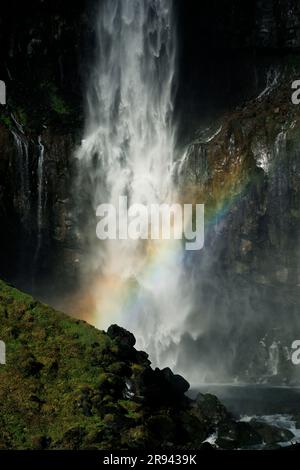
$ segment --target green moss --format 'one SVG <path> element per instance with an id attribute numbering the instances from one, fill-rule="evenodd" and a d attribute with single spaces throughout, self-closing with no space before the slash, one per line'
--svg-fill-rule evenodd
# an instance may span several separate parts
<path id="1" fill-rule="evenodd" d="M 49 104 L 50 109 L 55 113 L 60 116 L 68 115 L 71 112 L 69 107 L 66 103 L 62 96 L 59 94 L 58 89 L 54 83 L 48 81 L 46 82 L 42 82 L 40 86 L 40 87 L 42 91 L 46 96 L 45 97 Z"/>
<path id="2" fill-rule="evenodd" d="M 143 412 L 141 404 L 133 401 L 125 400 L 121 400 L 117 403 L 125 410 L 125 416 L 136 421 L 137 422 L 142 420 L 143 416 Z"/>
<path id="3" fill-rule="evenodd" d="M 25 127 L 28 126 L 29 120 L 28 116 L 24 108 L 18 107 L 17 107 L 15 111 L 15 115 L 18 122 L 19 123 L 23 126 Z"/>
<path id="4" fill-rule="evenodd" d="M 187 408 L 190 402 L 181 397 L 168 403 L 163 399 L 160 403 L 159 398 L 165 383 L 156 383 L 154 379 L 155 374 L 133 347 L 129 355 L 122 357 L 122 336 L 110 336 L 81 321 L 75 320 L 36 301 L 31 297 L 0 281 L 0 339 L 6 343 L 7 365 L 0 365 L 0 449 L 119 449 L 160 447 L 167 438 L 172 441 L 178 437 L 175 431 L 178 415 L 184 413 L 182 425 L 188 428 L 182 439 L 174 444 L 186 443 L 194 430 L 202 430 L 202 426 Z M 150 377 L 153 373 L 153 384 L 157 399 L 154 404 L 146 397 L 140 396 L 140 390 L 146 391 L 142 375 Z M 132 393 L 128 394 L 127 383 L 130 379 Z"/>
<path id="5" fill-rule="evenodd" d="M 289 72 L 293 73 L 298 72 L 300 71 L 300 59 L 299 54 L 295 53 L 297 54 L 289 54 L 286 59 L 286 65 L 287 71 L 289 74 Z"/>
<path id="6" fill-rule="evenodd" d="M 12 120 L 10 116 L 6 113 L 4 112 L 0 112 L 0 123 L 1 123 L 7 127 L 9 129 L 13 128 L 12 127 Z"/>
<path id="7" fill-rule="evenodd" d="M 86 416 L 84 403 L 80 404 L 78 400 L 82 395 L 82 387 L 89 387 L 92 394 L 104 381 L 108 383 L 110 393 L 114 393 L 114 385 L 120 390 L 120 379 L 112 374 L 104 374 L 101 365 L 91 365 L 90 355 L 95 344 L 104 349 L 112 345 L 112 340 L 104 333 L 99 331 L 83 322 L 71 319 L 65 315 L 35 301 L 30 297 L 8 286 L 0 281 L 0 339 L 6 342 L 7 352 L 7 366 L 0 366 L 0 445 L 18 449 L 31 448 L 38 445 L 37 441 L 56 448 L 76 447 L 78 443 L 74 436 L 73 441 L 68 433 L 70 429 L 84 429 L 84 435 L 90 436 L 103 426 L 101 415 Z M 85 446 L 84 439 L 81 439 L 81 446 Z M 110 362 L 116 360 L 112 354 Z M 33 440 L 31 436 L 37 436 Z"/>

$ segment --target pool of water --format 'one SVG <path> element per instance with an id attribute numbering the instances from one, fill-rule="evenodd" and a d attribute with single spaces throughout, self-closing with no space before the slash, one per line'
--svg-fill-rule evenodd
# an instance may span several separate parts
<path id="1" fill-rule="evenodd" d="M 188 394 L 191 398 L 195 398 L 198 393 L 209 393 L 217 396 L 227 409 L 237 417 L 248 415 L 250 416 L 257 415 L 291 415 L 300 414 L 300 388 L 280 387 L 261 385 L 218 385 L 213 384 L 211 385 L 206 385 L 192 386 Z"/>

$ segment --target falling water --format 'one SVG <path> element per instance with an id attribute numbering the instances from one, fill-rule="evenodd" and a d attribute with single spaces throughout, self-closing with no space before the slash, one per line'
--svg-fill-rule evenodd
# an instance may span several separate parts
<path id="1" fill-rule="evenodd" d="M 20 182 L 21 183 L 20 188 L 21 192 L 24 202 L 28 202 L 29 200 L 28 196 L 30 191 L 30 187 L 29 164 L 29 157 L 28 142 L 25 137 L 14 131 L 12 131 L 12 135 L 13 135 L 17 151 Z"/>
<path id="2" fill-rule="evenodd" d="M 44 202 L 44 146 L 41 140 L 41 135 L 38 138 L 38 146 L 39 152 L 38 156 L 37 179 L 37 245 L 35 257 L 35 261 L 37 261 L 39 254 L 41 246 L 42 240 L 43 214 Z"/>
<path id="3" fill-rule="evenodd" d="M 278 374 L 280 357 L 279 346 L 278 342 L 275 341 L 274 340 L 269 349 L 269 353 L 268 370 L 271 376 L 275 376 Z"/>
<path id="4" fill-rule="evenodd" d="M 126 195 L 131 203 L 154 204 L 152 203 L 176 202 L 177 196 L 172 181 L 175 133 L 172 121 L 174 86 L 176 71 L 176 33 L 174 24 L 172 0 L 103 0 L 97 21 L 97 55 L 88 90 L 86 128 L 85 136 L 77 155 L 80 176 L 78 184 L 82 211 L 94 216 L 96 207 L 102 202 L 118 205 L 119 196 Z M 188 303 L 182 276 L 183 252 L 179 241 L 162 242 L 120 241 L 106 241 L 104 246 L 94 238 L 96 225 L 92 224 L 90 230 L 91 255 L 84 263 L 83 272 L 89 282 L 93 278 L 92 292 L 94 315 L 92 321 L 99 327 L 105 328 L 115 321 L 135 332 L 139 346 L 147 349 L 154 363 L 176 365 L 176 353 L 170 347 L 180 341 L 182 326 L 188 312 Z"/>

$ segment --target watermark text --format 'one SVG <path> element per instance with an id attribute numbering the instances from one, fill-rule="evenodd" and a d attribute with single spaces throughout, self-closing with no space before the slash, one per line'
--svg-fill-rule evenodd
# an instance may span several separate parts
<path id="1" fill-rule="evenodd" d="M 300 340 L 295 340 L 292 345 L 292 348 L 293 352 L 291 358 L 292 363 L 297 366 L 300 365 Z"/>
<path id="2" fill-rule="evenodd" d="M 6 105 L 6 86 L 4 81 L 0 80 L 0 105 Z"/>
<path id="3" fill-rule="evenodd" d="M 6 346 L 4 342 L 2 341 L 0 341 L 0 365 L 5 365 L 6 363 Z"/>
<path id="4" fill-rule="evenodd" d="M 126 196 L 120 196 L 118 207 L 112 204 L 103 204 L 99 205 L 95 215 L 101 219 L 97 225 L 96 232 L 98 239 L 103 240 L 185 240 L 185 248 L 189 251 L 194 251 L 201 250 L 204 245 L 204 204 L 186 204 L 182 205 L 178 204 L 152 204 L 148 205 L 138 204 L 133 204 L 128 207 L 128 200 Z"/>

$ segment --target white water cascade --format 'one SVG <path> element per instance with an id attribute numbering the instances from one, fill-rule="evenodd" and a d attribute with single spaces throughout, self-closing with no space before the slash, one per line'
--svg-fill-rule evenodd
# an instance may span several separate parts
<path id="1" fill-rule="evenodd" d="M 26 198 L 23 197 L 24 202 L 26 201 L 29 206 L 30 204 L 30 200 L 29 196 L 30 190 L 30 186 L 29 163 L 29 155 L 28 142 L 22 134 L 12 130 L 12 135 L 13 135 L 17 151 L 18 161 L 18 166 L 20 181 L 20 189 L 23 196 L 26 195 Z"/>
<path id="2" fill-rule="evenodd" d="M 177 195 L 172 180 L 172 170 L 174 163 L 175 128 L 172 122 L 174 87 L 176 73 L 177 43 L 172 0 L 103 0 L 97 20 L 97 55 L 88 88 L 86 126 L 84 139 L 77 153 L 79 179 L 77 191 L 81 199 L 81 209 L 87 218 L 95 217 L 96 207 L 101 203 L 117 204 L 120 196 L 127 196 L 130 203 L 153 204 L 177 201 Z M 93 316 L 91 320 L 97 327 L 105 328 L 114 322 L 133 331 L 137 339 L 138 347 L 145 348 L 155 364 L 162 366 L 166 364 L 176 368 L 176 346 L 184 330 L 183 326 L 189 311 L 189 298 L 183 274 L 183 252 L 180 240 L 148 242 L 122 240 L 99 242 L 95 236 L 96 225 L 91 223 L 88 235 L 91 251 L 82 264 L 82 274 L 87 284 L 89 308 L 93 305 Z"/>
<path id="3" fill-rule="evenodd" d="M 38 261 L 42 243 L 43 216 L 44 208 L 44 164 L 44 159 L 45 149 L 40 136 L 38 138 L 38 148 L 39 152 L 38 154 L 37 177 L 37 243 L 35 255 L 34 259 L 35 263 Z"/>

